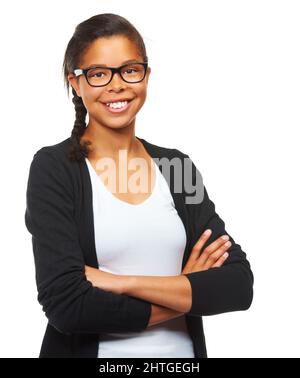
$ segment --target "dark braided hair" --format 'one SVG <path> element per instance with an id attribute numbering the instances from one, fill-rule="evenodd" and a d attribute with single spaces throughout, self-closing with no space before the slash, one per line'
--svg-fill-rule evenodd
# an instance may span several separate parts
<path id="1" fill-rule="evenodd" d="M 68 74 L 72 73 L 75 69 L 80 67 L 81 57 L 89 46 L 98 38 L 119 35 L 125 36 L 137 45 L 138 50 L 144 61 L 148 61 L 145 45 L 142 37 L 135 27 L 126 19 L 118 15 L 109 13 L 105 13 L 94 16 L 77 25 L 74 33 L 67 46 L 64 58 L 63 69 L 64 81 L 68 96 L 70 87 L 68 79 Z M 71 143 L 68 158 L 72 161 L 78 161 L 88 156 L 90 141 L 85 141 L 81 142 L 80 139 L 84 134 L 86 127 L 86 119 L 87 111 L 81 98 L 77 94 L 73 87 L 72 90 L 73 97 L 72 102 L 74 103 L 76 116 L 73 129 L 71 133 Z"/>
<path id="2" fill-rule="evenodd" d="M 75 90 L 72 88 L 73 97 L 72 101 L 74 104 L 76 117 L 71 135 L 71 145 L 69 153 L 69 159 L 74 160 L 80 160 L 83 156 L 88 157 L 88 146 L 92 142 L 88 141 L 83 142 L 83 145 L 79 144 L 80 138 L 83 135 L 86 128 L 86 120 L 85 122 L 87 111 L 82 100 L 77 94 Z"/>

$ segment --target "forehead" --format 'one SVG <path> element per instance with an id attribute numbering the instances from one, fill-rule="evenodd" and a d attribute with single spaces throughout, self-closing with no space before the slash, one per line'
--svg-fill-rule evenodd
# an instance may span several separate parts
<path id="1" fill-rule="evenodd" d="M 125 60 L 139 60 L 142 58 L 139 53 L 136 44 L 124 36 L 114 36 L 110 37 L 104 37 L 96 39 L 83 53 L 81 59 L 81 65 L 84 66 L 97 65 L 118 66 L 122 64 Z"/>

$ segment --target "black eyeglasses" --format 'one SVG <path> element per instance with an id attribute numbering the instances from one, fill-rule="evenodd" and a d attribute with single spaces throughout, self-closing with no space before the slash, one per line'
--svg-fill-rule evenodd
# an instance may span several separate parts
<path id="1" fill-rule="evenodd" d="M 79 76 L 83 74 L 87 80 L 88 84 L 94 87 L 101 87 L 106 85 L 110 83 L 115 73 L 119 73 L 121 77 L 125 82 L 130 83 L 137 83 L 142 81 L 145 77 L 148 65 L 148 62 L 135 62 L 116 67 L 98 66 L 90 68 L 84 69 L 75 69 L 74 72 L 75 76 Z"/>

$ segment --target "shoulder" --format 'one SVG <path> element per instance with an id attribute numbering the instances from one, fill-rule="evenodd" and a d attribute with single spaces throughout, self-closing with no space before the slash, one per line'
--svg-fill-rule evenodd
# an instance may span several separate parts
<path id="1" fill-rule="evenodd" d="M 39 149 L 34 153 L 34 157 L 47 156 L 53 156 L 57 158 L 55 159 L 62 160 L 67 159 L 67 152 L 70 145 L 70 136 L 62 141 L 59 142 L 55 144 L 44 146 Z"/>
<path id="2" fill-rule="evenodd" d="M 69 149 L 71 142 L 71 138 L 70 137 L 51 145 L 44 146 L 40 148 L 34 153 L 33 158 L 33 162 L 38 162 L 38 165 L 42 165 L 43 167 L 48 168 L 55 166 L 62 171 L 72 172 L 78 168 L 78 162 L 71 161 L 68 157 Z"/>
<path id="3" fill-rule="evenodd" d="M 44 146 L 38 149 L 33 155 L 29 170 L 32 177 L 38 177 L 41 182 L 42 178 L 47 181 L 51 180 L 51 182 L 57 181 L 58 182 L 66 182 L 66 178 L 69 181 L 73 174 L 74 168 L 76 164 L 72 163 L 68 158 L 67 154 L 70 143 L 70 138 L 68 138 L 55 144 Z"/>
<path id="4" fill-rule="evenodd" d="M 144 139 L 139 138 L 153 157 L 159 158 L 159 163 L 162 167 L 162 171 L 169 185 L 175 193 L 182 191 L 185 198 L 185 204 L 201 204 L 203 200 L 205 190 L 202 176 L 198 168 L 188 154 L 177 148 L 167 147 L 160 146 L 149 142 Z M 172 166 L 172 175 L 170 169 Z"/>

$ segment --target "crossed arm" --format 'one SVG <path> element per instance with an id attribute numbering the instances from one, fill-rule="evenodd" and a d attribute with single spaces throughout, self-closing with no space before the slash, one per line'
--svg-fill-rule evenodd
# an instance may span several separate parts
<path id="1" fill-rule="evenodd" d="M 162 306 L 174 311 L 182 313 L 188 312 L 191 306 L 192 300 L 191 286 L 188 279 L 184 275 L 172 276 L 150 276 L 128 275 L 118 275 L 102 271 L 102 270 L 86 266 L 86 277 L 94 286 L 104 290 L 110 291 L 117 294 L 124 294 L 145 300 L 157 305 Z"/>
<path id="2" fill-rule="evenodd" d="M 220 238 L 216 240 L 207 247 L 201 255 L 200 252 L 211 234 L 211 230 L 207 231 L 199 239 L 195 245 L 185 266 L 181 274 L 174 276 L 152 276 L 130 275 L 117 275 L 87 266 L 85 266 L 85 273 L 87 280 L 91 282 L 95 287 L 118 294 L 124 294 L 141 299 L 145 300 L 152 303 L 152 308 L 151 315 L 148 326 L 179 316 L 190 311 L 192 304 L 192 288 L 188 278 L 184 274 L 189 272 L 206 270 L 212 267 L 220 267 L 228 256 L 225 252 L 232 243 L 224 243 L 228 238 Z"/>
<path id="3" fill-rule="evenodd" d="M 189 311 L 192 301 L 191 286 L 188 279 L 184 275 L 172 276 L 155 276 L 123 275 L 118 275 L 102 271 L 103 270 L 85 266 L 85 273 L 87 278 L 95 287 L 118 294 L 124 294 L 145 300 L 152 303 L 152 309 L 148 327 L 150 326 L 172 318 L 178 317 Z"/>

